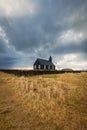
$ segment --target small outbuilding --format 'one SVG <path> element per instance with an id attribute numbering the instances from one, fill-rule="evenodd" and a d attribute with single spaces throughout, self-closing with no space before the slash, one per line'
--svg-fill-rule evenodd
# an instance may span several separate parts
<path id="1" fill-rule="evenodd" d="M 33 65 L 33 69 L 36 70 L 55 70 L 55 66 L 52 62 L 52 57 L 50 55 L 49 60 L 41 59 L 37 58 L 39 59 L 36 59 L 35 63 Z"/>

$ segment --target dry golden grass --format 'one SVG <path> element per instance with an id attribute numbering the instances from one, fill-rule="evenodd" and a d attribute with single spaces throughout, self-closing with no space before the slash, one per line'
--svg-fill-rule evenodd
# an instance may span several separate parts
<path id="1" fill-rule="evenodd" d="M 86 130 L 87 128 L 87 73 L 82 73 L 72 74 L 74 73 L 57 74 L 34 76 L 26 76 L 28 77 L 22 76 L 17 76 L 12 74 L 8 74 L 1 72 L 0 73 L 0 130 Z"/>

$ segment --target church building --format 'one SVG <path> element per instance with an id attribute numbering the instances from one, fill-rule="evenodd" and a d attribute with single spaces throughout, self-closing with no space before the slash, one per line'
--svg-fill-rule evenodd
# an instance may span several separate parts
<path id="1" fill-rule="evenodd" d="M 37 58 L 39 59 L 36 59 L 35 63 L 33 65 L 34 70 L 55 70 L 55 66 L 52 61 L 52 57 L 50 55 L 49 60 L 41 59 Z"/>

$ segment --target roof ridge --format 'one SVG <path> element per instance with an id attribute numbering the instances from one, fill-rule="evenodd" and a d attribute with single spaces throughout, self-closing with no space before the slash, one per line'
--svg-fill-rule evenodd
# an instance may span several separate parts
<path id="1" fill-rule="evenodd" d="M 36 59 L 42 60 L 49 61 L 49 60 L 38 58 Z"/>

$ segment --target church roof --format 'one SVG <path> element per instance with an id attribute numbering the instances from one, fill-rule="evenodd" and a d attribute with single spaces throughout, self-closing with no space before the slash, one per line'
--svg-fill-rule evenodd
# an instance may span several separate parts
<path id="1" fill-rule="evenodd" d="M 40 59 L 39 58 L 35 61 L 38 61 L 41 65 L 46 65 L 55 66 L 53 63 L 48 60 Z M 35 64 L 37 62 L 33 63 Z"/>

